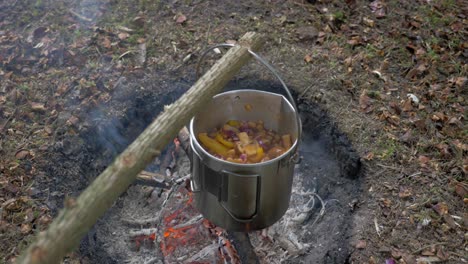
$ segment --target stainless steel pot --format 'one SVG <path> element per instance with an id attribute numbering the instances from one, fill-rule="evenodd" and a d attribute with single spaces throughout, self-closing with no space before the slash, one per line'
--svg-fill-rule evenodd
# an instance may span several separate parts
<path id="1" fill-rule="evenodd" d="M 281 218 L 287 210 L 290 199 L 295 165 L 298 161 L 297 151 L 301 132 L 301 125 L 296 106 L 285 84 L 273 68 L 257 55 L 252 53 L 255 58 L 268 67 L 282 83 L 290 100 L 279 94 L 254 90 L 239 90 L 222 93 L 215 96 L 205 109 L 192 118 L 190 125 L 190 141 L 192 153 L 192 176 L 191 181 L 195 204 L 203 216 L 219 226 L 231 231 L 248 231 L 261 229 L 270 226 Z M 289 133 L 292 137 L 294 143 L 290 149 L 282 155 L 272 160 L 254 164 L 241 164 L 229 162 L 218 158 L 208 153 L 201 145 L 197 138 L 198 133 L 206 132 L 223 125 L 226 121 L 231 119 L 240 120 L 263 120 L 267 128 L 272 129 L 281 134 Z"/>

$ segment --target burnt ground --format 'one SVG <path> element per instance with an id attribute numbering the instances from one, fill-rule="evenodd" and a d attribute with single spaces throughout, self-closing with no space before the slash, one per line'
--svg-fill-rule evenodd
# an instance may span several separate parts
<path id="1" fill-rule="evenodd" d="M 74 1 L 25 1 L 0 2 L 0 200 L 1 262 L 10 262 L 21 252 L 39 231 L 45 229 L 67 196 L 76 196 L 161 110 L 164 103 L 174 100 L 190 86 L 194 79 L 194 69 L 199 51 L 210 45 L 238 39 L 246 31 L 257 31 L 266 35 L 266 44 L 261 53 L 276 67 L 301 100 L 312 106 L 300 109 L 322 109 L 328 129 L 336 129 L 336 134 L 348 139 L 363 163 L 360 181 L 362 192 L 354 203 L 355 210 L 349 220 L 351 236 L 344 241 L 350 253 L 346 258 L 349 263 L 380 263 L 391 259 L 404 263 L 435 261 L 450 263 L 466 263 L 467 193 L 466 97 L 467 9 L 465 1 L 448 0 L 440 1 L 244 1 L 240 4 L 229 1 Z M 247 79 L 269 79 L 262 69 L 254 65 L 239 75 Z M 93 261 L 81 250 L 70 255 L 71 261 Z M 334 157 L 339 157 L 340 150 L 332 150 Z"/>

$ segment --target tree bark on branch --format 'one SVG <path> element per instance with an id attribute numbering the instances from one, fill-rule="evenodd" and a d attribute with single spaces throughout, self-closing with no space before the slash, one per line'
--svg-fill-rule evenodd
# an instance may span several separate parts
<path id="1" fill-rule="evenodd" d="M 263 44 L 260 36 L 256 33 L 248 32 L 239 40 L 238 45 L 232 48 L 203 76 L 183 95 L 174 103 L 165 107 L 164 112 L 157 117 L 127 149 L 120 154 L 81 194 L 77 199 L 69 199 L 65 201 L 65 206 L 46 231 L 40 233 L 32 244 L 18 258 L 16 263 L 42 263 L 46 264 L 59 263 L 63 257 L 77 247 L 83 237 L 95 223 L 135 179 L 137 174 L 145 168 L 177 134 L 180 129 L 216 94 L 224 87 L 251 57 L 247 49 L 257 51 Z"/>

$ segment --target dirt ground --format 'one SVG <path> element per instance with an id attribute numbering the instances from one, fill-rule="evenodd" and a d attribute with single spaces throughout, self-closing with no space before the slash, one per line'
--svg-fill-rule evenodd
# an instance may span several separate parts
<path id="1" fill-rule="evenodd" d="M 467 27 L 468 3 L 459 0 L 423 1 L 290 0 L 282 1 L 197 1 L 61 0 L 0 1 L 0 263 L 10 263 L 32 240 L 35 234 L 46 228 L 60 208 L 65 197 L 78 195 L 86 186 L 127 143 L 125 138 L 134 138 L 145 123 L 135 124 L 136 129 L 123 139 L 111 129 L 121 109 L 135 109 L 135 116 L 148 113 L 139 109 L 141 98 L 151 92 L 175 98 L 193 83 L 195 65 L 201 50 L 213 44 L 236 41 L 248 30 L 265 34 L 266 43 L 261 52 L 278 70 L 300 98 L 319 105 L 348 138 L 361 157 L 364 192 L 354 205 L 352 248 L 348 263 L 468 263 L 468 180 L 468 141 L 466 115 L 468 56 Z M 98 163 L 90 155 L 77 155 L 81 144 L 103 153 Z M 85 137 L 88 131 L 106 131 L 106 139 Z M 80 252 L 74 252 L 70 259 L 80 262 Z M 155 116 L 149 115 L 142 118 L 148 122 Z M 133 87 L 135 94 L 121 86 Z"/>

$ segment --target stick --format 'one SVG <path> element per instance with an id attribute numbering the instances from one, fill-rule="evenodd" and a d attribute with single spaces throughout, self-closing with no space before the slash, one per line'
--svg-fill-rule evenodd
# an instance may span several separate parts
<path id="1" fill-rule="evenodd" d="M 166 188 L 168 187 L 166 182 L 165 181 L 165 176 L 158 173 L 156 173 L 145 171 L 143 171 L 138 174 L 136 179 L 136 183 L 139 184 L 156 187 Z"/>
<path id="2" fill-rule="evenodd" d="M 180 145 L 187 155 L 191 155 L 189 154 L 190 142 L 190 137 L 189 130 L 184 126 L 179 132 L 177 137 L 180 143 Z"/>
<path id="3" fill-rule="evenodd" d="M 88 188 L 84 190 L 76 200 L 70 199 L 66 202 L 64 207 L 45 232 L 39 234 L 36 239 L 18 258 L 16 263 L 42 263 L 46 264 L 59 263 L 64 256 L 78 246 L 81 239 L 95 223 L 135 179 L 137 174 L 145 168 L 177 134 L 179 130 L 225 86 L 251 57 L 247 49 L 257 51 L 263 43 L 259 35 L 249 31 L 239 40 L 239 44 L 232 48 L 201 78 L 178 100 L 171 105 L 165 107 L 165 111 L 159 115 L 127 149 L 116 158 L 113 163 L 100 174 Z"/>

